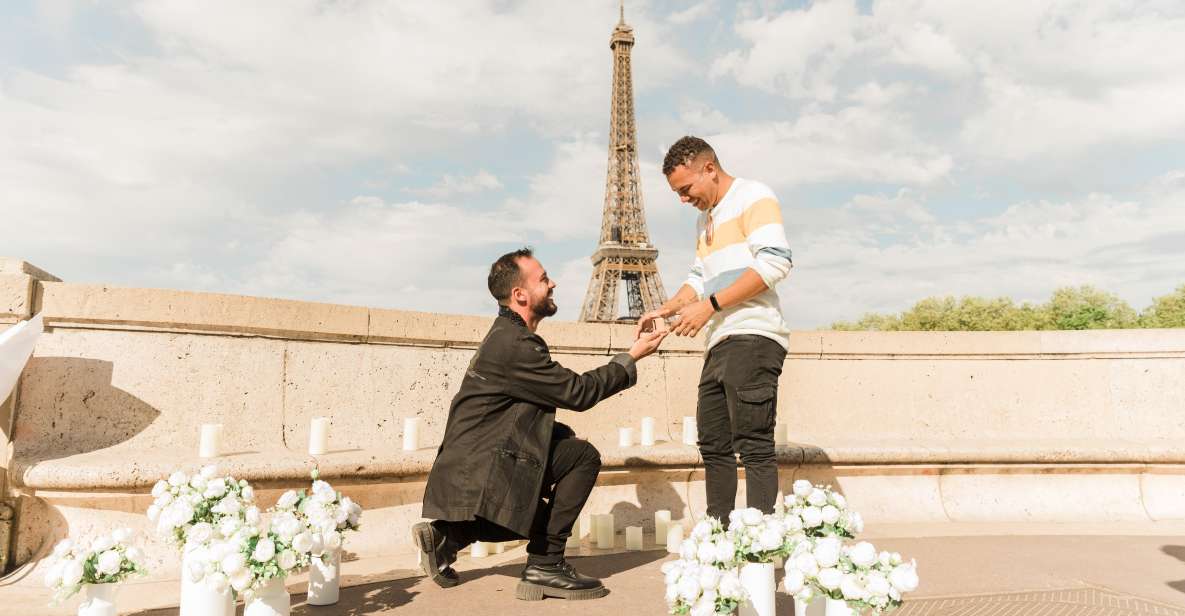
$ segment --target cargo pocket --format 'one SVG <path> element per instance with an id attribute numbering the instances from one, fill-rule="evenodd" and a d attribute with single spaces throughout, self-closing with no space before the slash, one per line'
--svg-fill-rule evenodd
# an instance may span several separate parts
<path id="1" fill-rule="evenodd" d="M 772 435 L 776 419 L 776 384 L 752 384 L 737 388 L 737 394 L 738 398 L 736 424 L 739 432 L 748 434 L 759 433 L 768 433 Z"/>
<path id="2" fill-rule="evenodd" d="M 500 495 L 498 509 L 516 512 L 522 511 L 536 504 L 539 498 L 540 479 L 543 468 L 542 464 L 531 455 L 500 448 L 494 450 L 493 463 L 489 476 L 486 493 Z"/>

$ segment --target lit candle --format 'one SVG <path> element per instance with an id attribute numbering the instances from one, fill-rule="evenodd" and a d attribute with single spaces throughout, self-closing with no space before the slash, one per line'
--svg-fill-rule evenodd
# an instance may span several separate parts
<path id="1" fill-rule="evenodd" d="M 632 428 L 628 427 L 619 428 L 619 447 L 632 447 Z"/>
<path id="2" fill-rule="evenodd" d="M 666 548 L 669 553 L 679 553 L 683 539 L 683 529 L 682 525 L 672 525 L 668 527 L 666 535 Z"/>
<path id="3" fill-rule="evenodd" d="M 404 451 L 415 451 L 418 447 L 418 437 L 419 417 L 404 418 L 403 437 L 403 442 L 402 447 Z"/>
<path id="4" fill-rule="evenodd" d="M 641 423 L 641 433 L 640 440 L 642 446 L 653 446 L 655 443 L 655 419 L 652 417 L 643 417 Z"/>
<path id="5" fill-rule="evenodd" d="M 656 545 L 665 545 L 667 530 L 671 520 L 671 512 L 668 510 L 657 510 L 654 515 L 655 523 L 655 541 Z"/>
<path id="6" fill-rule="evenodd" d="M 614 516 L 611 514 L 601 514 L 599 518 L 599 526 L 597 529 L 597 547 L 603 549 L 610 549 L 614 548 L 615 528 Z"/>
<path id="7" fill-rule="evenodd" d="M 641 551 L 643 548 L 643 530 L 641 526 L 630 526 L 626 528 L 626 549 L 633 551 Z"/>
<path id="8" fill-rule="evenodd" d="M 481 558 L 489 556 L 489 544 L 481 541 L 476 541 L 471 546 L 471 556 L 474 558 Z"/>
<path id="9" fill-rule="evenodd" d="M 775 445 L 785 445 L 789 443 L 788 425 L 784 423 L 776 423 L 775 428 Z"/>
<path id="10" fill-rule="evenodd" d="M 581 527 L 580 520 L 578 517 L 574 522 L 570 535 L 567 539 L 566 544 L 566 548 L 578 548 L 580 545 L 580 535 Z"/>
<path id="11" fill-rule="evenodd" d="M 219 456 L 221 447 L 222 424 L 202 424 L 200 428 L 199 455 L 202 458 L 213 458 Z"/>
<path id="12" fill-rule="evenodd" d="M 312 420 L 309 434 L 308 453 L 313 456 L 326 454 L 328 450 L 328 435 L 330 419 L 326 417 L 314 417 Z"/>
<path id="13" fill-rule="evenodd" d="M 696 418 L 691 416 L 684 416 L 683 421 L 683 443 L 689 445 L 696 445 L 698 439 Z"/>

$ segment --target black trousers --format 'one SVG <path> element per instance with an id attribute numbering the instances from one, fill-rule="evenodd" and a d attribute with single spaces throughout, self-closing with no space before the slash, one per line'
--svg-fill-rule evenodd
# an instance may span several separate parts
<path id="1" fill-rule="evenodd" d="M 787 350 L 773 340 L 759 335 L 735 335 L 726 338 L 711 348 L 706 356 L 698 391 L 697 423 L 699 447 L 704 463 L 708 515 L 727 522 L 729 513 L 735 508 L 737 485 L 737 463 L 735 455 L 739 454 L 746 473 L 747 506 L 773 513 L 778 487 L 774 435 L 778 381 Z"/>
<path id="2" fill-rule="evenodd" d="M 601 465 L 599 453 L 593 445 L 581 439 L 564 438 L 552 441 L 543 482 L 543 489 L 529 537 L 525 537 L 483 518 L 466 521 L 438 521 L 433 522 L 458 550 L 476 541 L 500 542 L 527 538 L 528 564 L 553 564 L 562 561 L 567 539 L 595 484 Z"/>

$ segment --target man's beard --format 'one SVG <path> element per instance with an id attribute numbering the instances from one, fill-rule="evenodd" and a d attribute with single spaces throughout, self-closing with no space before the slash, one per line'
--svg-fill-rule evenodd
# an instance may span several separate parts
<path id="1" fill-rule="evenodd" d="M 549 317 L 555 315 L 558 309 L 558 308 L 550 294 L 531 307 L 532 313 L 539 318 Z"/>

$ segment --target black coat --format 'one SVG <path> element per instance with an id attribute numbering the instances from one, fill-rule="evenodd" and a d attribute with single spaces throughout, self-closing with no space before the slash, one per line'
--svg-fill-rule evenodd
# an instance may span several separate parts
<path id="1" fill-rule="evenodd" d="M 469 365 L 460 388 L 451 404 L 443 440 L 428 478 L 423 501 L 423 517 L 455 521 L 471 520 L 478 516 L 527 537 L 544 487 L 542 483 L 554 429 L 567 428 L 554 422 L 556 407 L 583 411 L 636 383 L 634 360 L 626 353 L 619 354 L 605 365 L 580 375 L 563 367 L 552 359 L 544 339 L 528 330 L 518 316 L 505 310 L 494 322 Z"/>

